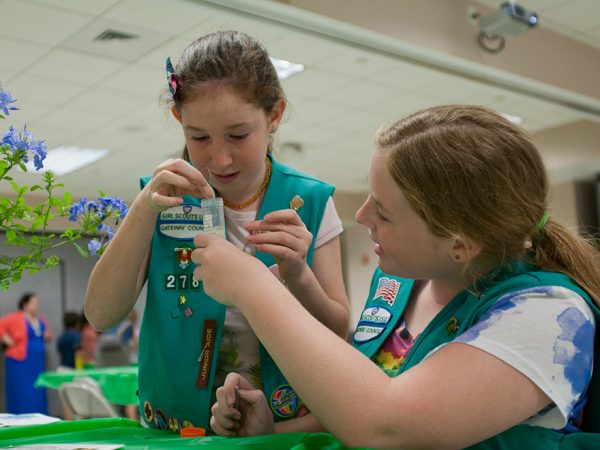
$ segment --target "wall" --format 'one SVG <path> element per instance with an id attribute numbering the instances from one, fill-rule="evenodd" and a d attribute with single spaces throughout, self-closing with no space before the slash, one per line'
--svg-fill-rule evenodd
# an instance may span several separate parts
<path id="1" fill-rule="evenodd" d="M 597 82 L 597 75 L 600 71 L 600 59 L 598 50 L 565 36 L 540 27 L 520 35 L 507 43 L 506 47 L 500 54 L 492 55 L 479 47 L 475 40 L 479 30 L 477 25 L 469 21 L 467 10 L 468 5 L 475 5 L 478 12 L 484 15 L 494 10 L 469 0 L 372 0 L 367 2 L 363 0 L 288 0 L 283 3 L 381 33 L 405 42 L 509 72 L 600 99 L 600 86 Z"/>

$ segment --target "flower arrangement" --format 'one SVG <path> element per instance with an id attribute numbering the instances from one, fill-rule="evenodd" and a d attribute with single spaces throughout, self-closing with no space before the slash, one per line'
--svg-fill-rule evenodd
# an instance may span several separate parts
<path id="1" fill-rule="evenodd" d="M 14 198 L 0 197 L 0 231 L 4 231 L 6 243 L 23 248 L 22 255 L 14 257 L 0 255 L 0 290 L 7 290 L 11 283 L 18 282 L 26 270 L 30 275 L 40 270 L 54 267 L 59 261 L 58 256 L 46 256 L 47 252 L 61 245 L 70 243 L 74 245 L 82 256 L 101 255 L 114 234 L 114 229 L 127 213 L 127 204 L 117 197 L 111 198 L 101 192 L 97 200 L 93 201 L 83 198 L 74 204 L 68 191 L 58 196 L 56 190 L 65 186 L 57 181 L 52 171 L 46 170 L 42 173 L 43 183 L 28 186 L 16 183 L 10 175 L 11 170 L 17 167 L 26 172 L 28 162 L 32 159 L 36 171 L 43 169 L 43 162 L 47 155 L 46 143 L 42 140 L 36 140 L 26 127 L 19 131 L 12 126 L 0 138 L 0 187 L 10 186 L 14 192 Z M 10 92 L 3 90 L 0 86 L 0 120 L 18 109 Z M 60 235 L 49 232 L 48 227 L 50 220 L 67 216 L 76 226 L 67 229 Z M 43 200 L 33 205 L 27 204 L 25 195 L 35 193 L 37 199 L 40 193 Z M 85 248 L 76 242 L 87 235 L 96 235 Z M 115 225 L 106 225 L 108 221 Z"/>

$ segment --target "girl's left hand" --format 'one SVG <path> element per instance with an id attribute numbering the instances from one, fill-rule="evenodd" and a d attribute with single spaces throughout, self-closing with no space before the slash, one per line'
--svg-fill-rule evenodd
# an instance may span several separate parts
<path id="1" fill-rule="evenodd" d="M 307 228 L 295 210 L 291 209 L 285 209 L 272 212 L 268 214 L 261 220 L 251 222 L 244 227 L 251 233 L 247 240 L 247 244 L 253 246 L 259 251 L 271 254 L 277 261 L 280 275 L 286 282 L 299 277 L 307 267 L 306 259 L 312 240 L 312 234 Z"/>
<path id="2" fill-rule="evenodd" d="M 226 305 L 237 306 L 236 303 L 246 298 L 249 286 L 259 286 L 262 279 L 267 283 L 274 279 L 270 271 L 257 259 L 247 254 L 223 238 L 205 233 L 200 233 L 193 239 L 197 249 L 192 251 L 191 260 L 198 265 L 194 271 L 194 278 L 202 281 L 205 292 L 214 299 Z"/>

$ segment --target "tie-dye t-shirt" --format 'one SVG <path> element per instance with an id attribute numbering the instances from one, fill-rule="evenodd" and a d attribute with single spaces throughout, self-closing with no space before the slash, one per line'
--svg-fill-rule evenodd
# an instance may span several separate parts
<path id="1" fill-rule="evenodd" d="M 553 405 L 529 419 L 526 423 L 547 428 L 576 430 L 585 402 L 585 392 L 592 376 L 595 324 L 593 314 L 585 301 L 576 293 L 565 288 L 556 286 L 544 286 L 514 292 L 500 298 L 481 320 L 453 341 L 468 344 L 481 349 L 497 357 L 527 376 L 553 401 Z"/>

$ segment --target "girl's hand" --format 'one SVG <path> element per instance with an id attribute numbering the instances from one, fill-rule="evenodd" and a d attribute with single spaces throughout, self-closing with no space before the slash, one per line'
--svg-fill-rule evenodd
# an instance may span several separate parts
<path id="1" fill-rule="evenodd" d="M 149 209 L 156 212 L 162 212 L 170 207 L 180 205 L 183 201 L 182 196 L 187 195 L 199 198 L 209 198 L 215 196 L 214 191 L 200 171 L 183 159 L 170 159 L 157 166 L 154 171 L 152 179 L 147 184 L 142 192 L 144 196 L 144 202 Z"/>
<path id="2" fill-rule="evenodd" d="M 244 378 L 236 373 L 228 373 L 223 385 L 217 389 L 216 394 L 217 401 L 211 408 L 212 416 L 210 420 L 210 426 L 215 433 L 222 436 L 251 436 L 275 433 L 273 416 L 268 406 L 267 401 L 262 391 L 256 389 Z M 237 390 L 239 394 L 235 395 Z"/>
<path id="3" fill-rule="evenodd" d="M 273 211 L 260 220 L 251 222 L 244 227 L 251 233 L 246 242 L 253 246 L 259 251 L 268 253 L 275 257 L 279 267 L 279 274 L 286 281 L 291 281 L 299 278 L 308 267 L 306 259 L 312 240 L 312 236 L 295 210 L 291 209 Z"/>
<path id="4" fill-rule="evenodd" d="M 253 294 L 253 288 L 267 284 L 271 282 L 279 283 L 265 266 L 256 258 L 252 257 L 221 237 L 200 232 L 194 239 L 196 249 L 192 251 L 191 260 L 198 265 L 194 271 L 194 278 L 202 281 L 205 292 L 214 299 L 224 304 L 237 306 L 243 301 L 251 298 Z"/>

